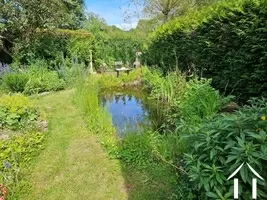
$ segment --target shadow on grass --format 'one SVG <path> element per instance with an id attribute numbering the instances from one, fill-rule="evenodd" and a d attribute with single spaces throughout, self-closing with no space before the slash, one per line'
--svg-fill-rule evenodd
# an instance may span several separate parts
<path id="1" fill-rule="evenodd" d="M 129 200 L 156 200 L 175 199 L 176 176 L 174 171 L 170 167 L 159 164 L 152 164 L 145 169 L 139 169 L 129 164 L 122 163 L 121 161 L 121 165 L 127 191 Z"/>

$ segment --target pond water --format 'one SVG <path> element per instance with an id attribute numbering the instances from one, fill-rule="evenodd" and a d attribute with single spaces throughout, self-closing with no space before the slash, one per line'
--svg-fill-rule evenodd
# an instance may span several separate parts
<path id="1" fill-rule="evenodd" d="M 151 128 L 151 121 L 149 118 L 149 109 L 147 106 L 146 101 L 144 97 L 144 94 L 139 91 L 120 91 L 118 92 L 114 91 L 112 92 L 105 92 L 101 95 L 100 100 L 103 107 L 105 106 L 111 115 L 113 124 L 117 130 L 118 136 L 122 137 L 130 133 L 137 133 L 135 134 L 142 133 L 146 129 Z"/>

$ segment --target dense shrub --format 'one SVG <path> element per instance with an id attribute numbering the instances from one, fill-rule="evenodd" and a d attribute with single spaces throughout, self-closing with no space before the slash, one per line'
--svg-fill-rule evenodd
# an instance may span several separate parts
<path id="1" fill-rule="evenodd" d="M 44 59 L 53 67 L 61 62 L 61 57 L 63 53 L 65 57 L 70 57 L 73 55 L 78 56 L 80 62 L 88 61 L 90 57 L 89 56 L 89 50 L 93 48 L 93 42 L 94 38 L 90 32 L 79 30 L 49 29 L 51 30 L 38 30 L 32 39 L 30 44 L 26 45 L 23 43 L 17 43 L 15 47 L 14 58 L 21 63 L 28 64 L 36 60 Z"/>
<path id="2" fill-rule="evenodd" d="M 82 62 L 78 62 L 77 58 L 64 58 L 63 54 L 61 60 L 60 64 L 57 65 L 56 69 L 60 79 L 63 79 L 68 87 L 74 86 L 77 82 L 79 80 L 87 75 L 88 75 L 88 70 L 84 63 Z"/>
<path id="3" fill-rule="evenodd" d="M 165 77 L 159 70 L 153 69 L 149 69 L 146 67 L 143 68 L 143 73 L 142 78 L 144 90 L 145 90 L 149 93 L 151 98 L 156 99 L 162 102 L 165 102 L 172 103 L 175 101 L 180 103 L 185 94 L 186 88 L 186 81 L 185 76 L 183 76 L 180 72 L 176 72 L 168 73 Z"/>
<path id="4" fill-rule="evenodd" d="M 92 37 L 89 33 L 87 34 L 81 35 L 81 34 L 76 36 L 74 35 L 68 40 L 67 47 L 67 52 L 70 57 L 76 57 L 80 62 L 84 62 L 88 65 L 90 61 L 90 58 L 91 50 L 93 55 L 95 51 L 94 37 Z M 95 60 L 95 56 L 94 54 L 94 58 Z"/>
<path id="5" fill-rule="evenodd" d="M 102 38 L 102 41 L 98 41 L 97 52 L 96 56 L 102 63 L 104 62 L 110 66 L 111 69 L 114 65 L 114 61 L 118 61 L 118 60 L 122 61 L 125 65 L 131 64 L 135 61 L 136 55 L 136 51 L 141 48 L 142 44 L 141 38 L 136 38 L 135 34 L 134 36 L 129 33 L 119 32 L 117 33 L 110 34 L 104 38 Z"/>
<path id="6" fill-rule="evenodd" d="M 201 79 L 193 78 L 186 83 L 186 77 L 179 72 L 175 72 L 169 73 L 165 76 L 158 70 L 144 68 L 143 71 L 143 77 L 142 75 L 144 89 L 149 93 L 149 97 L 155 100 L 159 103 L 156 107 L 159 107 L 160 104 L 161 111 L 164 117 L 161 129 L 165 132 L 177 128 L 174 126 L 181 126 L 180 122 L 183 120 L 187 123 L 197 123 L 197 124 L 207 117 L 209 117 L 216 114 L 223 105 L 228 102 L 228 98 L 224 98 L 218 94 L 220 93 L 211 86 L 211 80 L 205 79 Z"/>
<path id="7" fill-rule="evenodd" d="M 198 121 L 207 117 L 209 117 L 217 113 L 221 106 L 221 98 L 218 91 L 211 87 L 210 82 L 212 81 L 203 79 L 199 81 L 195 79 L 192 79 L 194 80 L 190 80 L 187 84 L 187 87 L 185 95 L 183 99 L 178 106 L 181 113 L 181 117 L 184 119 L 192 121 L 196 120 Z"/>
<path id="8" fill-rule="evenodd" d="M 31 64 L 27 70 L 27 74 L 29 78 L 29 80 L 25 86 L 24 92 L 27 94 L 31 94 L 48 91 L 55 91 L 63 89 L 65 87 L 65 83 L 63 79 L 60 79 L 57 72 L 56 71 L 52 71 L 48 69 L 48 65 L 43 61 L 36 61 L 35 63 Z"/>
<path id="9" fill-rule="evenodd" d="M 173 70 L 178 66 L 181 70 L 194 72 L 201 76 L 213 79 L 212 84 L 218 89 L 226 94 L 232 94 L 236 96 L 241 100 L 245 100 L 252 96 L 266 95 L 267 88 L 266 71 L 267 56 L 266 52 L 267 46 L 266 18 L 267 14 L 267 4 L 266 0 L 227 0 L 198 11 L 194 11 L 186 15 L 168 23 L 155 32 L 152 43 L 149 48 L 147 59 L 149 64 L 157 65 L 166 71 Z"/>
<path id="10" fill-rule="evenodd" d="M 136 68 L 138 69 L 133 69 L 129 74 L 125 73 L 121 73 L 119 78 L 120 78 L 124 85 L 130 84 L 136 81 L 141 81 L 142 69 L 140 68 Z"/>
<path id="11" fill-rule="evenodd" d="M 23 92 L 26 84 L 28 81 L 28 76 L 24 73 L 7 73 L 3 76 L 2 81 L 2 83 L 5 88 L 6 88 L 11 92 Z"/>
<path id="12" fill-rule="evenodd" d="M 32 125 L 34 125 L 34 123 L 37 119 L 37 112 L 31 105 L 28 98 L 22 95 L 18 94 L 18 95 L 9 96 L 11 95 L 4 96 L 0 98 L 0 127 L 3 128 L 15 129 L 28 128 Z"/>
<path id="13" fill-rule="evenodd" d="M 20 69 L 20 71 L 16 71 L 15 69 L 13 73 L 7 73 L 3 76 L 2 83 L 3 87 L 9 91 L 14 93 L 17 92 L 22 92 L 29 95 L 48 91 L 55 91 L 60 90 L 65 88 L 65 80 L 60 78 L 58 72 L 53 70 L 49 69 L 50 66 L 45 61 L 41 60 L 36 60 L 24 69 Z M 77 74 L 76 70 L 70 70 L 72 68 L 64 70 L 64 74 L 66 79 L 72 79 L 67 81 L 69 82 L 74 81 L 73 78 L 78 78 L 74 76 Z M 75 72 L 75 74 L 69 74 Z"/>
<path id="14" fill-rule="evenodd" d="M 221 114 L 200 124 L 198 128 L 190 133 L 194 134 L 189 137 L 190 144 L 188 148 L 189 152 L 185 156 L 186 170 L 194 186 L 194 190 L 203 191 L 204 196 L 216 199 L 232 199 L 233 195 L 233 182 L 226 179 L 243 163 L 248 163 L 266 179 L 267 177 L 267 156 L 267 123 L 266 119 L 267 109 L 267 99 L 250 101 L 251 106 L 246 106 L 238 111 L 234 114 Z M 239 198 L 246 200 L 251 198 L 251 188 L 253 175 L 247 165 L 244 165 L 237 176 L 242 182 L 239 187 L 242 193 Z M 258 180 L 258 199 L 266 199 L 267 195 L 266 186 L 266 182 Z"/>

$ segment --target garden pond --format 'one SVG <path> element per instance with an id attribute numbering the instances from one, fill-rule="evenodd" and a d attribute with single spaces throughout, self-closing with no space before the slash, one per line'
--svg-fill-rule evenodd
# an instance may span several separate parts
<path id="1" fill-rule="evenodd" d="M 102 107 L 106 107 L 108 111 L 112 117 L 112 121 L 113 125 L 116 129 L 119 137 L 123 137 L 127 134 L 131 134 L 132 133 L 136 134 L 140 134 L 144 132 L 144 130 L 153 130 L 159 125 L 160 113 L 161 113 L 159 109 L 151 103 L 152 101 L 147 98 L 147 94 L 140 89 L 136 87 L 135 89 L 104 91 L 101 94 L 99 99 Z"/>

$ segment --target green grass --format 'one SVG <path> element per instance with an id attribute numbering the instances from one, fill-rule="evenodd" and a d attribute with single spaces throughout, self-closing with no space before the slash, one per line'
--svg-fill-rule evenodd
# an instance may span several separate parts
<path id="1" fill-rule="evenodd" d="M 120 164 L 117 160 L 110 160 L 97 141 L 96 136 L 90 132 L 88 130 L 81 114 L 72 103 L 73 95 L 73 91 L 65 91 L 54 93 L 33 101 L 46 113 L 49 120 L 49 132 L 47 138 L 47 143 L 46 147 L 37 159 L 31 170 L 31 174 L 28 178 L 29 184 L 28 192 L 22 191 L 18 199 L 36 200 L 47 199 L 55 200 L 66 199 L 102 200 L 107 199 L 128 199 Z"/>
<path id="2" fill-rule="evenodd" d="M 128 200 L 161 200 L 176 199 L 175 196 L 176 188 L 178 187 L 176 177 L 173 169 L 167 165 L 162 164 L 150 163 L 146 168 L 141 170 L 132 165 L 128 165 L 122 164 L 123 174 L 124 172 L 125 181 L 128 192 Z"/>
<path id="3" fill-rule="evenodd" d="M 152 142 L 155 146 L 152 135 L 131 135 L 131 137 L 124 138 L 122 144 L 120 139 L 115 137 L 115 131 L 112 125 L 111 116 L 99 105 L 98 96 L 100 91 L 97 78 L 90 76 L 87 81 L 82 81 L 77 85 L 77 89 L 75 95 L 75 101 L 78 107 L 83 111 L 85 120 L 89 128 L 98 138 L 105 150 L 110 156 L 120 158 L 120 162 L 128 195 L 128 199 L 133 200 L 150 200 L 173 199 L 176 191 L 177 183 L 177 176 L 174 168 L 171 166 L 158 160 L 152 159 L 153 153 Z"/>
<path id="4" fill-rule="evenodd" d="M 175 170 L 170 166 L 157 161 L 147 163 L 144 167 L 140 168 L 134 163 L 127 163 L 122 159 L 110 159 L 109 156 L 113 157 L 117 157 L 119 140 L 115 136 L 115 130 L 112 124 L 111 116 L 99 105 L 98 98 L 99 90 L 97 82 L 92 76 L 88 81 L 77 84 L 76 93 L 72 90 L 62 91 L 31 99 L 34 103 L 42 112 L 42 118 L 49 119 L 49 131 L 46 137 L 46 147 L 31 165 L 31 167 L 23 178 L 23 183 L 17 191 L 16 199 L 35 200 L 39 199 L 58 200 L 64 199 L 99 200 L 113 199 L 146 200 L 176 199 L 174 197 L 176 189 L 177 178 Z M 136 153 L 136 155 L 144 151 L 139 148 Z"/>

